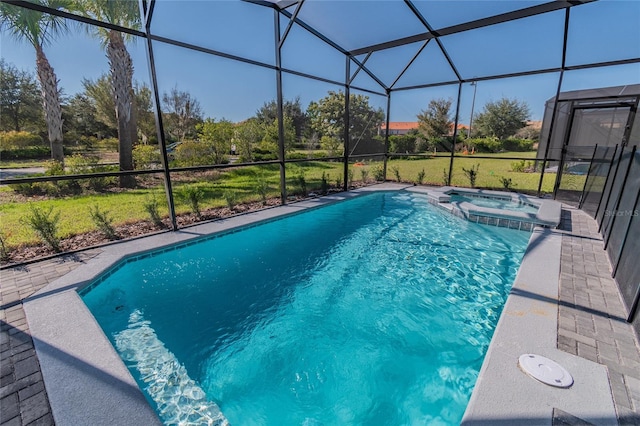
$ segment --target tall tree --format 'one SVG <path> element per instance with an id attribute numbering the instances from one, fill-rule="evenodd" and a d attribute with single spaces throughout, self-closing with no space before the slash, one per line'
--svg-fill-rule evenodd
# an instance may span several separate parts
<path id="1" fill-rule="evenodd" d="M 37 132 L 44 128 L 43 113 L 39 86 L 35 77 L 27 71 L 18 69 L 14 66 L 0 59 L 0 131 L 26 131 Z"/>
<path id="2" fill-rule="evenodd" d="M 260 142 L 262 140 L 265 133 L 264 127 L 255 118 L 251 118 L 237 125 L 235 135 L 233 140 L 236 144 L 241 162 L 249 162 L 253 161 L 253 150 Z"/>
<path id="3" fill-rule="evenodd" d="M 286 99 L 283 103 L 283 114 L 291 118 L 295 131 L 296 140 L 300 141 L 304 132 L 308 125 L 308 118 L 306 114 L 302 109 L 299 96 L 292 101 Z M 255 118 L 264 126 L 270 126 L 277 118 L 277 104 L 275 100 L 267 102 L 256 112 Z"/>
<path id="4" fill-rule="evenodd" d="M 503 98 L 495 102 L 487 102 L 484 107 L 482 112 L 474 118 L 474 123 L 476 127 L 484 135 L 498 138 L 500 141 L 514 135 L 520 129 L 526 126 L 526 122 L 530 116 L 530 111 L 528 105 L 524 102 L 514 99 Z"/>
<path id="5" fill-rule="evenodd" d="M 134 170 L 134 165 L 132 152 L 134 143 L 137 139 L 136 109 L 134 104 L 133 77 L 134 69 L 131 57 L 126 47 L 125 40 L 127 36 L 119 31 L 98 27 L 91 27 L 92 34 L 100 39 L 106 51 L 110 69 L 110 79 L 113 89 L 113 94 L 118 125 L 119 151 L 119 162 L 121 171 Z M 124 27 L 138 29 L 141 23 L 138 2 L 134 0 L 77 0 L 80 9 L 84 15 L 97 20 Z M 135 187 L 135 178 L 131 176 L 120 176 L 120 187 Z"/>
<path id="6" fill-rule="evenodd" d="M 51 43 L 54 37 L 68 30 L 66 19 L 57 16 L 1 2 L 0 7 L 0 29 L 7 31 L 18 40 L 26 40 L 34 47 L 36 54 L 36 67 L 38 79 L 40 83 L 42 100 L 49 141 L 51 149 L 52 159 L 62 162 L 64 158 L 63 149 L 63 124 L 61 103 L 57 77 L 44 52 L 44 47 Z M 69 8 L 70 2 L 66 0 L 35 0 L 31 2 L 53 9 Z"/>
<path id="7" fill-rule="evenodd" d="M 279 129 L 278 120 L 274 119 L 269 125 L 264 128 L 264 135 L 261 144 L 262 148 L 265 148 L 276 154 L 278 153 Z M 283 120 L 285 152 L 289 152 L 293 150 L 296 140 L 295 130 L 292 118 L 286 115 L 285 115 Z"/>
<path id="8" fill-rule="evenodd" d="M 332 138 L 343 139 L 344 129 L 345 94 L 341 91 L 329 91 L 327 96 L 317 102 L 311 102 L 307 110 L 312 129 L 321 137 L 328 136 Z M 368 96 L 351 94 L 349 109 L 350 113 L 349 122 L 349 130 L 352 141 L 369 140 L 376 135 L 378 127 L 382 123 L 384 116 L 382 109 L 370 106 Z"/>
<path id="9" fill-rule="evenodd" d="M 67 139 L 71 140 L 82 136 L 87 137 L 91 136 L 99 138 L 112 137 L 116 136 L 116 132 L 115 127 L 104 124 L 98 117 L 98 112 L 93 100 L 83 93 L 78 93 L 69 99 L 63 107 L 63 114 L 65 119 L 64 126 L 67 135 Z"/>
<path id="10" fill-rule="evenodd" d="M 87 79 L 82 79 L 82 84 L 84 89 L 84 93 L 91 102 L 96 112 L 96 119 L 107 127 L 114 129 L 117 134 L 118 125 L 118 121 L 116 117 L 116 111 L 115 104 L 111 82 L 108 74 L 104 74 L 95 80 Z"/>
<path id="11" fill-rule="evenodd" d="M 452 103 L 452 99 L 444 99 L 440 98 L 431 100 L 426 109 L 421 111 L 417 116 L 418 122 L 418 130 L 426 139 L 437 138 L 448 135 L 453 127 L 453 123 L 450 117 L 450 111 Z"/>
<path id="12" fill-rule="evenodd" d="M 202 122 L 202 110 L 199 101 L 188 92 L 180 91 L 175 87 L 169 92 L 165 92 L 162 97 L 162 100 L 166 116 L 166 128 L 168 133 L 174 140 L 181 141 L 188 137 L 193 138 L 196 134 L 196 125 Z"/>
<path id="13" fill-rule="evenodd" d="M 201 143 L 205 143 L 212 148 L 211 150 L 215 164 L 221 164 L 227 161 L 229 151 L 232 143 L 232 139 L 234 135 L 234 124 L 228 120 L 224 119 L 220 121 L 216 122 L 215 119 L 208 118 L 204 122 L 197 125 L 198 137 Z"/>
<path id="14" fill-rule="evenodd" d="M 151 143 L 157 143 L 155 120 L 151 96 L 151 90 L 145 83 L 139 84 L 134 84 L 135 100 L 137 112 L 138 135 L 144 144 Z"/>
<path id="15" fill-rule="evenodd" d="M 113 128 L 117 133 L 118 125 L 118 121 L 116 118 L 116 111 L 112 85 L 108 74 L 104 74 L 95 80 L 83 79 L 82 83 L 85 91 L 85 95 L 91 100 L 96 112 L 96 119 L 110 128 Z M 139 137 L 144 143 L 148 143 L 148 139 L 155 139 L 155 120 L 152 110 L 151 91 L 147 85 L 134 82 L 135 114 L 137 118 L 137 129 Z"/>

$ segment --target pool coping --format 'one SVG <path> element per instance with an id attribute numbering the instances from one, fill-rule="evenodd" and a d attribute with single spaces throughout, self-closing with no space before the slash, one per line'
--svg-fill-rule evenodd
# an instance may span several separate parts
<path id="1" fill-rule="evenodd" d="M 40 363 L 55 422 L 59 425 L 84 424 L 104 425 L 131 424 L 160 424 L 159 420 L 120 358 L 76 292 L 128 256 L 187 241 L 263 221 L 348 199 L 370 191 L 397 190 L 427 191 L 421 187 L 387 183 L 264 210 L 187 228 L 174 233 L 165 233 L 106 247 L 98 256 L 52 283 L 24 301 L 24 308 Z M 609 418 L 616 419 L 610 392 L 603 399 L 594 389 L 610 389 L 605 369 L 598 364 L 556 350 L 557 322 L 557 299 L 561 236 L 548 229 L 539 228 L 534 231 L 511 294 L 500 319 L 463 421 L 467 424 L 495 424 L 496 419 L 513 419 L 515 415 L 533 415 L 536 420 L 546 419 L 551 424 L 551 407 L 557 407 L 571 413 L 579 413 L 585 420 Z M 559 397 L 549 397 L 556 391 L 529 378 L 517 368 L 517 357 L 524 348 L 560 361 L 578 378 L 575 385 Z M 590 405 L 596 411 L 594 415 L 575 409 L 575 401 L 589 401 L 595 393 L 599 400 Z M 535 332 L 535 338 L 527 334 L 534 326 L 540 325 L 545 332 Z M 523 391 L 530 388 L 535 399 L 522 396 Z M 541 282 L 545 285 L 529 288 L 526 282 Z M 517 401 L 515 408 L 504 401 Z"/>

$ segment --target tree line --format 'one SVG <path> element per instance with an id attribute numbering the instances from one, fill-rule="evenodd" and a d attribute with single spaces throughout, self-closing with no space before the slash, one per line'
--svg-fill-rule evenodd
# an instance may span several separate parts
<path id="1" fill-rule="evenodd" d="M 176 87 L 162 93 L 160 101 L 166 141 L 183 166 L 206 164 L 220 164 L 228 161 L 231 146 L 241 161 L 268 160 L 278 158 L 278 113 L 276 100 L 267 101 L 249 118 L 238 123 L 222 118 L 205 117 L 200 101 L 193 95 Z M 121 127 L 111 73 L 92 79 L 82 79 L 83 91 L 69 97 L 59 94 L 66 146 L 79 145 L 89 147 L 97 140 L 126 137 L 133 138 L 134 158 L 137 145 L 143 152 L 141 145 L 153 147 L 157 145 L 156 127 L 150 88 L 146 84 L 133 81 L 130 114 L 135 117 L 136 133 L 130 136 Z M 283 118 L 285 152 L 289 153 L 295 149 L 325 149 L 330 156 L 342 155 L 344 128 L 345 95 L 343 91 L 329 91 L 326 97 L 311 102 L 305 110 L 299 98 L 283 101 Z M 46 136 L 46 119 L 40 99 L 40 83 L 34 75 L 0 60 L 0 92 L 2 96 L 0 107 L 0 131 L 25 131 Z M 384 116 L 382 109 L 371 107 L 368 96 L 350 94 L 350 137 L 357 143 L 375 138 Z M 120 142 L 119 151 L 124 148 Z"/>
<path id="2" fill-rule="evenodd" d="M 451 110 L 453 101 L 449 99 L 439 98 L 431 100 L 426 108 L 417 114 L 418 127 L 403 135 L 396 135 L 390 136 L 390 151 L 397 153 L 408 153 L 432 151 L 440 149 L 446 151 L 464 146 L 467 150 L 476 149 L 487 152 L 495 152 L 501 150 L 530 150 L 538 136 L 536 130 L 526 131 L 527 122 L 531 117 L 529 106 L 524 102 L 513 99 L 503 98 L 497 101 L 490 101 L 485 104 L 481 112 L 473 116 L 473 128 L 459 128 L 456 133 L 457 139 L 453 145 L 454 123 L 453 115 Z"/>

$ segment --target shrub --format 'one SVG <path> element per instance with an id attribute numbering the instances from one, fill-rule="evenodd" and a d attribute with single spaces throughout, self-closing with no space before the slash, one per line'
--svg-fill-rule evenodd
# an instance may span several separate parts
<path id="1" fill-rule="evenodd" d="M 305 197 L 308 195 L 307 188 L 306 178 L 305 177 L 304 172 L 301 171 L 296 177 L 296 181 L 299 187 L 302 196 Z"/>
<path id="2" fill-rule="evenodd" d="M 8 261 L 10 258 L 9 250 L 7 248 L 5 242 L 5 238 L 4 234 L 0 231 L 0 260 L 3 261 Z"/>
<path id="3" fill-rule="evenodd" d="M 479 163 L 474 166 L 473 166 L 469 169 L 467 169 L 463 167 L 462 169 L 464 173 L 467 177 L 469 180 L 471 188 L 475 188 L 475 185 L 478 174 L 478 172 L 480 164 Z"/>
<path id="4" fill-rule="evenodd" d="M 238 202 L 236 192 L 232 190 L 228 190 L 224 191 L 223 196 L 227 205 L 229 209 L 234 210 L 234 209 Z"/>
<path id="5" fill-rule="evenodd" d="M 353 183 L 354 176 L 354 172 L 352 169 L 348 169 L 347 178 L 347 186 L 351 186 Z"/>
<path id="6" fill-rule="evenodd" d="M 362 182 L 365 183 L 368 181 L 369 173 L 370 172 L 366 169 L 362 168 L 361 171 Z"/>
<path id="7" fill-rule="evenodd" d="M 327 194 L 329 189 L 328 181 L 330 178 L 328 174 L 327 174 L 323 171 L 321 178 L 321 193 L 323 194 Z"/>
<path id="8" fill-rule="evenodd" d="M 110 240 L 118 239 L 118 236 L 113 226 L 113 219 L 109 215 L 107 211 L 102 212 L 97 204 L 89 207 L 90 215 L 92 220 L 98 229 L 100 231 Z"/>
<path id="9" fill-rule="evenodd" d="M 524 139 L 508 138 L 503 143 L 503 148 L 508 151 L 522 152 L 531 151 L 533 150 L 533 146 L 535 141 L 528 139 Z"/>
<path id="10" fill-rule="evenodd" d="M 66 163 L 69 174 L 87 174 L 104 172 L 117 170 L 117 166 L 107 166 L 99 164 L 99 157 L 95 156 L 77 154 L 67 158 Z M 76 192 L 89 189 L 99 192 L 101 192 L 111 185 L 116 185 L 117 177 L 93 177 L 90 178 L 68 181 L 69 189 Z"/>
<path id="11" fill-rule="evenodd" d="M 435 143 L 427 139 L 422 137 L 418 137 L 416 140 L 416 146 L 415 151 L 419 153 L 430 151 L 433 151 L 435 147 Z"/>
<path id="12" fill-rule="evenodd" d="M 42 195 L 57 196 L 61 194 L 61 190 L 57 182 L 36 182 L 32 183 L 11 184 L 10 187 L 17 193 L 26 196 Z"/>
<path id="13" fill-rule="evenodd" d="M 25 131 L 11 131 L 7 132 L 0 132 L 0 150 L 12 150 L 36 147 L 48 149 L 49 148 L 43 145 L 43 140 L 39 135 L 30 133 Z"/>
<path id="14" fill-rule="evenodd" d="M 134 164 L 136 169 L 152 169 L 154 164 L 160 163 L 161 159 L 160 151 L 157 146 L 149 145 L 136 145 L 133 150 L 133 156 Z"/>
<path id="15" fill-rule="evenodd" d="M 182 167 L 197 166 L 199 165 L 214 164 L 214 157 L 211 151 L 211 147 L 207 143 L 194 141 L 184 141 L 175 148 L 174 158 L 178 166 Z"/>
<path id="16" fill-rule="evenodd" d="M 159 213 L 159 205 L 155 195 L 154 196 L 148 197 L 143 204 L 144 209 L 149 215 L 152 222 L 156 227 L 160 228 L 164 228 L 164 223 L 163 223 Z"/>
<path id="17" fill-rule="evenodd" d="M 372 169 L 373 173 L 373 176 L 374 180 L 380 182 L 380 181 L 384 181 L 384 171 L 382 166 L 381 165 L 377 165 Z"/>
<path id="18" fill-rule="evenodd" d="M 525 170 L 525 160 L 519 160 L 521 161 L 516 161 L 511 163 L 511 171 L 516 172 L 524 172 Z"/>
<path id="19" fill-rule="evenodd" d="M 401 180 L 400 171 L 398 167 L 396 166 L 391 166 L 390 169 L 391 170 L 395 177 L 397 182 L 400 182 Z"/>
<path id="20" fill-rule="evenodd" d="M 465 141 L 465 143 L 471 148 L 475 148 L 476 152 L 491 153 L 497 153 L 503 149 L 503 145 L 498 139 L 494 138 L 473 138 Z"/>
<path id="21" fill-rule="evenodd" d="M 418 184 L 422 184 L 424 181 L 426 174 L 424 168 L 418 173 L 417 178 L 417 182 Z"/>
<path id="22" fill-rule="evenodd" d="M 516 186 L 513 183 L 511 178 L 500 177 L 500 180 L 502 184 L 504 189 L 509 190 L 510 190 L 512 186 Z"/>
<path id="23" fill-rule="evenodd" d="M 304 153 L 300 152 L 290 152 L 286 154 L 286 158 L 291 160 L 300 159 L 307 159 L 308 157 L 308 155 Z"/>
<path id="24" fill-rule="evenodd" d="M 96 145 L 101 147 L 109 151 L 119 151 L 119 139 L 114 137 L 110 138 L 105 138 L 97 142 Z"/>
<path id="25" fill-rule="evenodd" d="M 179 194 L 182 199 L 186 201 L 192 211 L 197 217 L 201 216 L 200 204 L 204 196 L 204 191 L 198 186 L 194 184 L 184 185 L 180 190 Z"/>
<path id="26" fill-rule="evenodd" d="M 323 150 L 327 151 L 327 157 L 333 157 L 337 156 L 342 155 L 343 149 L 343 145 L 340 139 L 327 136 L 322 136 L 320 141 L 320 145 Z"/>
<path id="27" fill-rule="evenodd" d="M 405 153 L 407 154 L 414 153 L 416 149 L 416 137 L 411 135 L 393 135 L 389 137 L 389 151 L 393 153 L 397 153 L 401 154 Z"/>
<path id="28" fill-rule="evenodd" d="M 45 175 L 50 176 L 55 176 L 64 175 L 65 173 L 64 167 L 63 163 L 53 160 L 51 160 L 46 163 L 45 168 Z"/>
<path id="29" fill-rule="evenodd" d="M 341 189 L 343 185 L 342 176 L 341 177 L 340 173 L 336 179 L 336 187 L 340 189 Z"/>
<path id="30" fill-rule="evenodd" d="M 10 160 L 33 159 L 40 159 L 47 158 L 51 156 L 50 148 L 46 146 L 33 146 L 29 147 L 12 149 L 0 149 L 0 157 L 4 160 Z"/>
<path id="31" fill-rule="evenodd" d="M 263 205 L 266 205 L 269 189 L 268 183 L 264 177 L 265 176 L 261 174 L 257 176 L 256 190 L 260 196 Z"/>
<path id="32" fill-rule="evenodd" d="M 278 146 L 274 143 L 270 143 L 263 140 L 259 145 L 254 148 L 252 152 L 253 159 L 256 161 L 261 161 L 278 160 Z"/>
<path id="33" fill-rule="evenodd" d="M 53 212 L 53 206 L 51 206 L 47 209 L 36 207 L 29 203 L 29 213 L 26 217 L 22 219 L 22 223 L 34 230 L 39 237 L 51 248 L 56 252 L 60 252 L 60 238 L 57 236 L 60 216 L 60 211 Z"/>
<path id="34" fill-rule="evenodd" d="M 443 169 L 442 182 L 443 185 L 446 186 L 449 184 L 449 173 L 445 170 L 447 169 Z"/>

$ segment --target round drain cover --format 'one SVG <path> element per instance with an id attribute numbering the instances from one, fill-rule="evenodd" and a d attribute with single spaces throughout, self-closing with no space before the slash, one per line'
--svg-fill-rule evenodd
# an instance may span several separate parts
<path id="1" fill-rule="evenodd" d="M 571 386 L 573 383 L 573 378 L 569 372 L 557 363 L 543 356 L 532 354 L 524 354 L 519 357 L 519 366 L 523 371 L 532 377 L 546 384 L 556 387 L 566 388 Z"/>

